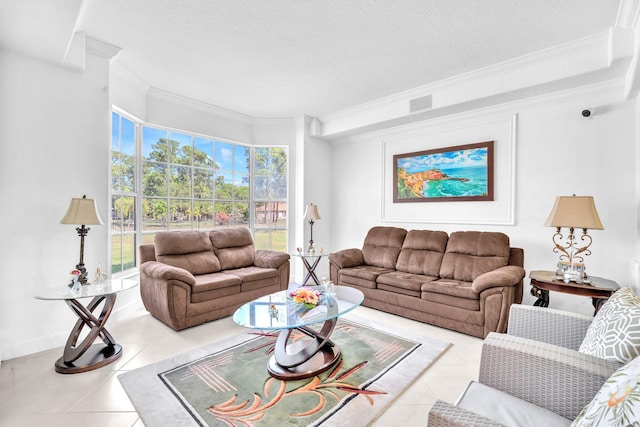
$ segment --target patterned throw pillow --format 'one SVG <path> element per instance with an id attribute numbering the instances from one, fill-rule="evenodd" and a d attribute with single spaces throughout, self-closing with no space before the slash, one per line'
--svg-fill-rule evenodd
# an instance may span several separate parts
<path id="1" fill-rule="evenodd" d="M 624 426 L 636 426 L 640 424 L 640 358 L 636 358 L 616 371 L 604 384 L 593 399 L 581 412 L 571 425 L 571 427 Z"/>
<path id="2" fill-rule="evenodd" d="M 617 361 L 625 363 L 640 355 L 640 299 L 628 286 L 614 293 L 609 300 L 605 302 L 593 320 L 579 349 L 580 352 L 604 359 Z"/>

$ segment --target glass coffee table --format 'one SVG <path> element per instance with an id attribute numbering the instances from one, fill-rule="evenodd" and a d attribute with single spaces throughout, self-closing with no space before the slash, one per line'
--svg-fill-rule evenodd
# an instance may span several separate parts
<path id="1" fill-rule="evenodd" d="M 327 294 L 323 286 L 308 286 L 321 292 L 320 300 L 316 307 L 307 309 L 289 299 L 290 290 L 279 292 L 259 298 L 238 308 L 232 318 L 238 325 L 249 328 L 265 330 L 280 330 L 275 345 L 274 353 L 268 361 L 267 368 L 270 375 L 281 380 L 292 380 L 312 377 L 328 369 L 340 359 L 340 348 L 329 339 L 339 317 L 359 306 L 365 297 L 358 289 L 342 286 L 334 286 L 332 295 Z M 294 330 L 300 331 L 306 337 L 289 340 Z"/>

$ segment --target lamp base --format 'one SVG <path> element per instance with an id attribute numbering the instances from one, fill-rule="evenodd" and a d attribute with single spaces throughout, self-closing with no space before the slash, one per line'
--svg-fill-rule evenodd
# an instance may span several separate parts
<path id="1" fill-rule="evenodd" d="M 586 279 L 587 277 L 586 269 L 584 263 L 571 263 L 564 261 L 559 261 L 557 265 L 556 274 L 559 276 L 570 276 L 574 281 L 574 278 L 579 279 Z"/>
<path id="2" fill-rule="evenodd" d="M 81 263 L 76 265 L 76 269 L 80 271 L 81 273 L 78 278 L 78 281 L 83 285 L 87 285 L 88 283 L 88 273 L 85 267 L 84 263 Z"/>

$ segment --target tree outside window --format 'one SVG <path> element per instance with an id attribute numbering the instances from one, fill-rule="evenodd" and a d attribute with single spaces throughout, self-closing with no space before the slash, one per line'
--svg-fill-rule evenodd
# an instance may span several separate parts
<path id="1" fill-rule="evenodd" d="M 278 147 L 253 147 L 182 132 L 177 132 L 137 122 L 113 111 L 112 125 L 112 274 L 136 266 L 137 241 L 151 243 L 156 232 L 171 230 L 209 230 L 222 227 L 248 227 L 253 231 L 256 248 L 286 251 L 287 231 L 287 149 Z M 138 162 L 136 155 L 136 141 L 139 141 L 141 155 Z M 136 173 L 138 163 L 140 174 Z"/>

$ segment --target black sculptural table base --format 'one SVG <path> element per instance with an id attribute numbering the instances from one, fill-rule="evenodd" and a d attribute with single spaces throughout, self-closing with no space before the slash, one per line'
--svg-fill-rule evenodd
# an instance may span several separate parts
<path id="1" fill-rule="evenodd" d="M 72 330 L 68 338 L 64 348 L 63 356 L 55 362 L 55 369 L 57 373 L 69 374 L 87 372 L 109 364 L 120 358 L 122 354 L 122 347 L 116 343 L 113 337 L 104 326 L 115 304 L 116 293 L 94 297 L 85 308 L 77 299 L 65 299 L 66 303 L 79 318 Z M 96 318 L 93 313 L 103 300 L 104 304 L 100 315 Z M 88 331 L 82 340 L 78 343 L 83 327 L 88 327 Z M 100 337 L 103 343 L 93 344 Z"/>
<path id="2" fill-rule="evenodd" d="M 325 321 L 319 332 L 307 327 L 302 327 L 280 330 L 275 346 L 274 353 L 268 361 L 268 371 L 272 377 L 284 380 L 292 380 L 309 378 L 327 370 L 337 362 L 341 356 L 339 347 L 329 339 L 337 321 L 337 317 Z M 289 343 L 290 336 L 295 329 L 312 338 L 293 343 Z"/>

